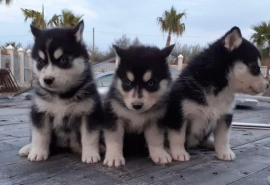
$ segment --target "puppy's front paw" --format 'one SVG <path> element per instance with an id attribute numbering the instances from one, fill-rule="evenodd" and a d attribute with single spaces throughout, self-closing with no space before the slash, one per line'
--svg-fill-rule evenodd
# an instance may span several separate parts
<path id="1" fill-rule="evenodd" d="M 100 161 L 100 156 L 98 152 L 83 152 L 82 155 L 82 162 L 85 163 L 92 163 L 90 164 L 96 163 Z"/>
<path id="2" fill-rule="evenodd" d="M 49 151 L 48 149 L 40 148 L 35 148 L 33 147 L 30 152 L 28 156 L 28 158 L 29 160 L 34 162 L 35 161 L 43 161 L 47 160 L 47 159 L 49 155 Z"/>
<path id="3" fill-rule="evenodd" d="M 106 165 L 110 167 L 114 167 L 112 166 L 118 167 L 122 165 L 125 165 L 125 160 L 123 156 L 124 155 L 118 154 L 106 154 L 106 156 L 104 160 L 104 165 Z"/>
<path id="4" fill-rule="evenodd" d="M 27 157 L 29 155 L 31 148 L 31 144 L 28 144 L 26 145 L 19 150 L 19 155 L 22 157 Z"/>
<path id="5" fill-rule="evenodd" d="M 168 152 L 167 153 L 165 149 L 157 148 L 154 149 L 153 147 L 151 150 L 150 148 L 150 156 L 154 163 L 157 164 L 167 164 L 172 162 L 172 158 L 170 154 Z"/>
<path id="6" fill-rule="evenodd" d="M 220 149 L 216 151 L 217 153 L 217 155 L 218 159 L 228 161 L 233 161 L 236 157 L 234 153 L 230 148 L 225 148 L 227 149 Z"/>
<path id="7" fill-rule="evenodd" d="M 172 149 L 171 152 L 172 158 L 177 161 L 188 161 L 190 160 L 190 156 L 187 151 L 183 148 L 184 149 L 178 148 L 174 149 Z"/>

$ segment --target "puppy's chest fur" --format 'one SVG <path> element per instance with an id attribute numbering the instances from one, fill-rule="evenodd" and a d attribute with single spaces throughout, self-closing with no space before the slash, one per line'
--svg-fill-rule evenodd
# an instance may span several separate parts
<path id="1" fill-rule="evenodd" d="M 57 140 L 51 142 L 57 142 L 53 144 L 64 147 L 70 147 L 76 152 L 80 152 L 80 129 L 82 121 L 85 120 L 87 115 L 89 115 L 93 108 L 94 104 L 92 99 L 88 99 L 78 102 L 73 101 L 69 100 L 64 100 L 57 97 L 52 97 L 49 101 L 36 97 L 35 102 L 36 108 L 37 106 L 38 111 L 45 113 L 45 116 L 50 116 L 50 123 L 54 134 Z"/>
<path id="2" fill-rule="evenodd" d="M 160 108 L 160 109 L 155 110 L 151 110 L 145 113 L 140 114 L 127 109 L 118 103 L 114 101 L 112 101 L 111 104 L 114 114 L 118 115 L 117 116 L 123 123 L 127 132 L 138 133 L 142 133 L 146 127 L 150 124 L 158 124 L 157 122 L 159 118 L 161 118 L 165 113 L 165 109 Z"/>
<path id="3" fill-rule="evenodd" d="M 186 99 L 182 101 L 181 105 L 182 105 L 184 117 L 188 121 L 189 127 L 189 131 L 190 137 L 196 136 L 198 139 L 202 139 L 206 136 L 217 126 L 217 122 L 221 117 L 231 113 L 234 99 L 234 95 L 232 91 L 228 88 L 226 88 L 218 94 L 217 95 L 211 94 L 206 94 L 205 97 L 207 104 L 208 105 L 201 105 L 197 103 L 194 101 Z"/>

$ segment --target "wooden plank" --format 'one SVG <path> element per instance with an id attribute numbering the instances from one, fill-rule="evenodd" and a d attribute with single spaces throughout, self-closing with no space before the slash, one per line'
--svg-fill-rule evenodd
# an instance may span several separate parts
<path id="1" fill-rule="evenodd" d="M 130 181 L 125 184 L 141 184 L 139 183 L 151 184 L 205 184 L 209 185 L 214 184 L 227 184 L 233 182 L 246 176 L 251 173 L 253 173 L 270 166 L 270 138 L 266 138 L 261 140 L 234 148 L 234 150 L 237 156 L 236 160 L 232 162 L 225 162 L 215 159 L 215 154 L 209 152 L 204 154 L 195 162 L 193 158 L 190 162 L 180 164 L 163 170 L 146 173 L 141 176 Z"/>
<path id="2" fill-rule="evenodd" d="M 232 185 L 256 185 L 254 184 L 261 185 L 269 185 L 270 183 L 270 167 L 268 167 L 264 169 L 259 171 L 252 174 L 250 174 L 246 177 L 238 180 L 232 183 L 229 184 Z"/>

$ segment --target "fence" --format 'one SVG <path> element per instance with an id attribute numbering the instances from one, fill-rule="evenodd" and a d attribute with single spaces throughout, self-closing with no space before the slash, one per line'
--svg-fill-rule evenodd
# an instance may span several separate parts
<path id="1" fill-rule="evenodd" d="M 2 69 L 9 68 L 19 86 L 24 87 L 29 87 L 31 86 L 32 78 L 32 68 L 31 49 L 26 52 L 21 48 L 20 48 L 16 51 L 13 46 L 10 45 L 5 49 L 7 54 L 1 54 L 1 47 L 0 50 L 0 69 Z"/>
<path id="2" fill-rule="evenodd" d="M 1 47 L 0 50 L 0 69 L 3 68 L 9 67 L 17 83 L 22 87 L 26 86 L 27 87 L 31 86 L 32 82 L 32 67 L 31 50 L 26 51 L 26 52 L 21 48 L 19 48 L 16 52 L 15 49 L 10 45 L 5 49 L 7 50 L 7 54 L 3 55 L 3 53 L 1 56 Z M 117 66 L 119 61 L 118 58 L 114 57 L 112 58 L 106 60 L 106 61 L 93 65 L 93 70 L 94 74 L 98 74 L 106 72 L 115 70 Z M 184 55 L 179 54 L 177 64 L 174 63 L 169 65 L 175 70 L 179 71 L 189 64 L 183 64 Z M 263 75 L 266 79 L 269 75 L 269 66 L 261 66 L 261 71 Z"/>

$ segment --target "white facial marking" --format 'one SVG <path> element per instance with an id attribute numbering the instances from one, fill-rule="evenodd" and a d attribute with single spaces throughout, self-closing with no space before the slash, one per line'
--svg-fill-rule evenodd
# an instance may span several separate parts
<path id="1" fill-rule="evenodd" d="M 251 74 L 250 70 L 249 70 L 248 66 L 241 61 L 237 61 L 232 70 L 228 75 L 229 83 L 230 86 L 238 93 L 258 94 L 264 92 L 267 88 L 268 81 L 261 75 L 263 74 L 255 75 Z"/>
<path id="2" fill-rule="evenodd" d="M 45 45 L 48 51 L 48 49 L 50 44 L 52 40 L 53 39 L 47 39 Z"/>
<path id="3" fill-rule="evenodd" d="M 127 77 L 132 83 L 134 80 L 134 76 L 132 72 L 127 72 Z"/>
<path id="4" fill-rule="evenodd" d="M 259 66 L 261 66 L 261 61 L 259 57 L 257 61 Z"/>
<path id="5" fill-rule="evenodd" d="M 40 49 L 38 52 L 39 57 L 44 60 L 45 60 L 45 55 Z"/>
<path id="6" fill-rule="evenodd" d="M 144 73 L 143 79 L 145 82 L 149 81 L 152 77 L 152 72 L 148 70 L 145 74 Z"/>
<path id="7" fill-rule="evenodd" d="M 54 53 L 54 57 L 55 59 L 59 59 L 63 54 L 63 50 L 60 48 L 58 48 Z"/>
<path id="8" fill-rule="evenodd" d="M 80 57 L 73 60 L 73 67 L 69 69 L 62 69 L 49 63 L 49 65 L 44 67 L 43 67 L 41 71 L 39 71 L 36 69 L 34 70 L 36 75 L 39 77 L 39 81 L 42 86 L 50 90 L 59 92 L 63 92 L 69 89 L 78 83 L 78 82 L 81 78 L 82 74 L 85 69 L 84 59 Z M 49 86 L 49 87 L 44 84 L 44 78 L 49 78 L 54 78 L 54 80 L 53 84 Z"/>

